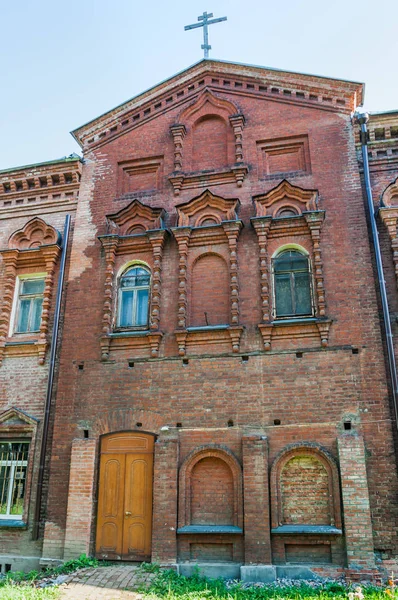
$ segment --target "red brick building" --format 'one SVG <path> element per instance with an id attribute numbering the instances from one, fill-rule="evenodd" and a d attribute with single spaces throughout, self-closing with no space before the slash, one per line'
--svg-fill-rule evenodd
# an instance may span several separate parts
<path id="1" fill-rule="evenodd" d="M 13 224 L 9 206 L 3 205 L 8 228 L 3 240 L 0 287 L 6 289 L 1 317 L 4 331 L 2 378 L 8 376 L 0 432 L 9 452 L 22 452 L 14 443 L 32 440 L 28 455 L 14 459 L 16 473 L 22 460 L 30 474 L 29 493 L 22 496 L 18 528 L 9 514 L 0 552 L 10 565 L 22 552 L 43 563 L 88 553 L 107 559 L 150 560 L 188 572 L 194 564 L 206 565 L 206 572 L 266 580 L 285 574 L 371 572 L 396 555 L 397 483 L 394 444 L 395 422 L 391 408 L 371 242 L 368 232 L 353 111 L 362 103 L 363 84 L 210 60 L 204 60 L 72 132 L 83 148 L 83 167 L 75 160 L 81 179 L 66 272 L 66 289 L 48 443 L 39 540 L 30 542 L 34 522 L 35 474 L 39 453 L 27 425 L 16 431 L 13 421 L 43 417 L 44 395 L 38 392 L 36 413 L 27 394 L 16 395 L 22 377 L 34 391 L 47 376 L 46 364 L 30 366 L 36 357 L 14 352 L 20 333 L 14 326 L 25 300 L 28 323 L 38 292 L 23 294 L 23 282 L 48 273 L 46 266 L 17 267 L 31 227 L 28 213 Z M 387 113 L 370 118 L 371 173 L 376 204 L 383 193 L 380 227 L 392 314 L 396 309 L 395 246 L 398 211 L 396 114 Z M 56 216 L 39 211 L 43 233 L 35 242 L 38 254 L 57 240 L 46 236 L 45 227 L 61 230 L 59 219 L 68 207 L 65 201 Z M 27 191 L 16 188 L 17 170 L 1 174 L 4 198 L 25 198 Z M 54 306 L 48 295 L 48 327 L 40 339 L 48 339 Z M 36 330 L 24 334 L 38 347 Z M 51 286 L 56 283 L 58 263 L 55 257 Z M 18 257 L 7 257 L 17 243 Z"/>

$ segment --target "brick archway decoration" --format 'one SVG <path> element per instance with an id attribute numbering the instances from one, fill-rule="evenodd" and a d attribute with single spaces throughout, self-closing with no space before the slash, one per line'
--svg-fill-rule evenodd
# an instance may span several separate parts
<path id="1" fill-rule="evenodd" d="M 312 457 L 319 461 L 326 471 L 328 478 L 328 486 L 331 521 L 330 525 L 340 529 L 342 528 L 341 510 L 340 498 L 339 477 L 338 468 L 335 461 L 328 451 L 317 444 L 309 442 L 305 443 L 293 444 L 288 446 L 279 453 L 276 457 L 271 468 L 270 478 L 271 506 L 271 525 L 273 529 L 283 525 L 283 513 L 281 487 L 281 474 L 283 469 L 292 458 L 303 456 Z"/>
<path id="2" fill-rule="evenodd" d="M 92 432 L 98 437 L 107 434 L 122 431 L 129 431 L 134 430 L 158 434 L 162 426 L 165 425 L 163 416 L 158 413 L 152 411 L 128 409 L 120 409 L 98 415 L 93 421 L 91 425 Z M 137 423 L 142 423 L 138 428 Z"/>
<path id="3" fill-rule="evenodd" d="M 242 486 L 242 471 L 241 466 L 234 454 L 228 449 L 215 444 L 211 444 L 194 449 L 187 457 L 184 461 L 180 469 L 179 476 L 179 528 L 186 526 L 191 524 L 191 480 L 193 471 L 198 462 L 205 458 L 217 458 L 227 464 L 231 471 L 233 480 L 233 505 L 234 520 L 233 525 L 242 528 L 243 526 L 243 509 Z"/>

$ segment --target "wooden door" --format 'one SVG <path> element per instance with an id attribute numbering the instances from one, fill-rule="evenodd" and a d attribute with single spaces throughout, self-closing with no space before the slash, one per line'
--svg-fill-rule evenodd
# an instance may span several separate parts
<path id="1" fill-rule="evenodd" d="M 151 559 L 152 510 L 153 462 L 154 436 L 132 432 L 124 432 L 117 434 L 111 434 L 103 438 L 101 447 L 97 523 L 96 550 L 97 557 L 105 559 L 139 561 Z"/>

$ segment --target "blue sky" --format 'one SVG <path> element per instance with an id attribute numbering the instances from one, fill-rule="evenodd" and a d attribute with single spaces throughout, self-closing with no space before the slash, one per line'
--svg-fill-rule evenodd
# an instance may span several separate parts
<path id="1" fill-rule="evenodd" d="M 366 82 L 365 103 L 367 110 L 377 111 L 398 109 L 398 79 L 397 74 L 398 38 L 396 31 L 398 4 L 395 0 L 364 1 L 354 4 L 343 0 L 286 0 L 278 2 L 249 0 L 178 0 L 138 2 L 133 0 L 66 0 L 21 0 L 12 4 L 4 0 L 0 5 L 1 30 L 0 49 L 2 61 L 0 92 L 0 169 L 58 158 L 80 150 L 68 132 L 201 59 L 202 30 L 184 32 L 184 25 L 194 23 L 203 11 L 213 12 L 215 17 L 227 16 L 229 21 L 210 26 L 211 57 L 219 59 Z"/>

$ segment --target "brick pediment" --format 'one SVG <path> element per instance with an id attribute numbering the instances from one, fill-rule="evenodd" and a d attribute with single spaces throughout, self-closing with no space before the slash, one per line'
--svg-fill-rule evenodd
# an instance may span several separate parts
<path id="1" fill-rule="evenodd" d="M 317 107 L 322 110 L 350 113 L 362 102 L 363 84 L 355 82 L 253 66 L 214 60 L 204 59 L 148 90 L 73 131 L 74 138 L 83 146 L 93 147 L 102 145 L 134 128 L 139 127 L 164 111 L 174 107 L 180 107 L 182 116 L 185 110 L 189 113 L 198 109 L 201 97 L 210 102 L 210 96 L 205 96 L 206 92 L 218 100 L 219 95 L 233 90 L 234 95 L 243 95 L 255 98 L 263 98 L 295 105 Z M 227 108 L 228 115 L 236 114 L 236 109 Z M 215 111 L 217 102 L 212 99 L 213 108 Z"/>
<path id="2" fill-rule="evenodd" d="M 223 98 L 216 96 L 208 90 L 205 90 L 195 101 L 183 110 L 178 119 L 178 123 L 194 122 L 206 115 L 216 115 L 225 118 L 226 120 L 233 115 L 239 113 L 238 108 L 231 102 Z"/>
<path id="3" fill-rule="evenodd" d="M 152 208 L 135 199 L 130 204 L 114 214 L 107 216 L 108 228 L 108 232 L 124 236 L 128 235 L 141 234 L 147 231 L 157 229 L 164 229 L 163 221 L 165 213 L 163 209 L 159 208 Z"/>
<path id="4" fill-rule="evenodd" d="M 16 408 L 12 407 L 0 414 L 0 428 L 9 427 L 36 427 L 38 420 L 34 417 L 30 416 L 24 412 Z"/>
<path id="5" fill-rule="evenodd" d="M 60 235 L 58 231 L 41 219 L 37 217 L 28 222 L 23 228 L 13 233 L 10 238 L 8 245 L 10 249 L 25 250 L 58 243 L 60 239 Z"/>
<path id="6" fill-rule="evenodd" d="M 206 225 L 215 225 L 220 224 L 224 221 L 231 221 L 237 219 L 237 211 L 239 204 L 239 199 L 227 199 L 217 196 L 207 190 L 198 197 L 188 202 L 177 206 L 178 222 L 178 227 L 189 226 L 194 227 L 198 227 Z"/>
<path id="7" fill-rule="evenodd" d="M 271 190 L 267 194 L 257 196 L 253 198 L 256 210 L 256 216 L 261 217 L 270 216 L 274 218 L 283 214 L 283 211 L 288 211 L 299 216 L 304 212 L 317 210 L 317 202 L 318 194 L 316 190 L 307 190 L 290 184 L 287 180 L 283 180 L 279 185 Z"/>

